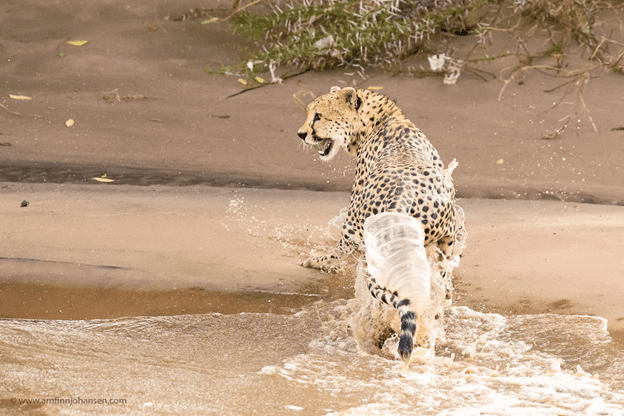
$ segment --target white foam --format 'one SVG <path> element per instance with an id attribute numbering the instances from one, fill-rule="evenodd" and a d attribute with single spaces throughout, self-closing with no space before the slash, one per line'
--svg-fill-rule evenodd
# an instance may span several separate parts
<path id="1" fill-rule="evenodd" d="M 524 416 L 559 415 L 624 415 L 624 392 L 616 392 L 589 371 L 572 367 L 557 355 L 540 350 L 540 332 L 531 333 L 539 327 L 554 333 L 562 326 L 572 330 L 582 321 L 578 347 L 592 350 L 606 347 L 603 342 L 595 342 L 592 338 L 601 338 L 601 320 L 588 317 L 556 317 L 549 315 L 537 315 L 530 317 L 504 317 L 500 315 L 480 313 L 465 307 L 450 307 L 446 319 L 446 339 L 440 343 L 435 356 L 427 356 L 420 365 L 414 363 L 408 368 L 396 361 L 373 354 L 361 354 L 354 350 L 351 335 L 347 330 L 351 314 L 357 313 L 356 300 L 351 301 L 334 312 L 339 314 L 338 318 L 325 323 L 328 335 L 312 342 L 308 353 L 293 358 L 284 364 L 280 376 L 343 399 L 360 404 L 331 411 L 327 415 L 488 415 L 497 416 L 520 415 Z M 518 325 L 528 329 L 523 336 L 517 336 Z M 615 361 L 620 369 L 624 369 L 621 358 Z M 582 365 L 592 368 L 592 361 Z"/>
<path id="2" fill-rule="evenodd" d="M 284 408 L 291 410 L 299 411 L 304 410 L 304 408 L 299 406 L 291 405 L 285 405 Z"/>
<path id="3" fill-rule="evenodd" d="M 47 405 L 48 412 L 69 415 L 143 415 L 148 408 L 152 414 L 195 414 L 252 415 L 330 414 L 419 416 L 448 415 L 533 416 L 624 415 L 624 352 L 613 347 L 599 317 L 546 315 L 506 316 L 476 312 L 465 307 L 449 307 L 444 323 L 445 339 L 439 341 L 436 353 L 406 367 L 398 360 L 359 352 L 349 323 L 358 310 L 356 301 L 316 302 L 296 315 L 279 315 L 255 313 L 224 315 L 217 314 L 124 318 L 112 320 L 72 321 L 0 320 L 0 396 L 19 399 L 32 397 L 53 398 L 69 391 L 74 397 L 128 398 L 125 406 L 77 406 Z"/>

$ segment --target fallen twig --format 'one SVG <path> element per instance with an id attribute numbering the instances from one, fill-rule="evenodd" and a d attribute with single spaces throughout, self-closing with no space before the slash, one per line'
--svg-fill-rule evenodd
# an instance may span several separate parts
<path id="1" fill-rule="evenodd" d="M 487 80 L 483 75 L 480 74 L 482 73 L 486 74 L 492 77 L 492 79 L 496 79 L 496 75 L 488 71 L 482 70 L 476 68 L 470 67 L 466 65 L 466 66 L 463 67 L 463 69 L 477 76 L 483 80 L 483 81 L 488 82 L 488 78 Z"/>
<path id="2" fill-rule="evenodd" d="M 233 12 L 228 16 L 225 18 L 219 20 L 223 21 L 227 21 L 228 20 L 236 14 L 245 9 L 262 1 L 263 0 L 254 0 L 254 1 L 244 6 L 239 8 Z"/>
<path id="3" fill-rule="evenodd" d="M 25 116 L 24 115 L 18 112 L 10 110 L 4 105 L 2 104 L 0 104 L 0 107 L 4 108 L 5 110 L 11 114 L 16 115 L 21 117 Z"/>
<path id="4" fill-rule="evenodd" d="M 253 90 L 270 85 L 273 85 L 269 83 L 264 83 L 266 84 L 262 84 L 247 88 L 243 90 L 233 94 L 226 97 L 226 99 L 232 98 L 247 92 Z M 310 70 L 304 70 L 306 71 L 299 72 L 294 74 L 288 75 L 282 77 L 282 81 L 297 76 L 304 74 Z"/>

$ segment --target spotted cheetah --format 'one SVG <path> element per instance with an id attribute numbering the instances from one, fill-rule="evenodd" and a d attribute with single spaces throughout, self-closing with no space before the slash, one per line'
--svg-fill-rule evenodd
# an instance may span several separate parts
<path id="1" fill-rule="evenodd" d="M 418 128 L 406 118 L 395 102 L 383 95 L 372 91 L 333 87 L 330 92 L 317 98 L 307 106 L 307 117 L 297 134 L 306 144 L 316 146 L 321 160 L 329 162 L 342 148 L 357 159 L 355 178 L 351 191 L 348 212 L 342 228 L 342 237 L 334 249 L 327 254 L 307 259 L 302 265 L 309 268 L 330 269 L 352 252 L 364 252 L 364 222 L 368 217 L 385 212 L 397 212 L 413 217 L 422 225 L 424 233 L 424 247 L 435 245 L 442 257 L 459 256 L 457 240 L 464 240 L 463 213 L 455 203 L 455 192 L 450 176 L 453 167 L 446 169 L 437 151 Z M 390 291 L 379 285 L 369 275 L 368 288 L 375 298 L 396 308 L 401 318 L 401 329 L 399 353 L 404 360 L 408 361 L 412 351 L 416 321 L 409 299 L 401 299 L 400 293 Z"/>

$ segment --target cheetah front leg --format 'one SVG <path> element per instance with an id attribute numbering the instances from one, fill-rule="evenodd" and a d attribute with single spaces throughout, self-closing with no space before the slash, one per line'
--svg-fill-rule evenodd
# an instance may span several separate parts
<path id="1" fill-rule="evenodd" d="M 307 259 L 301 264 L 304 267 L 322 270 L 328 272 L 335 271 L 339 266 L 340 261 L 346 258 L 355 248 L 343 238 L 329 253 L 321 256 L 314 256 Z"/>
<path id="2" fill-rule="evenodd" d="M 327 254 L 320 256 L 313 256 L 304 261 L 301 265 L 308 268 L 318 269 L 329 272 L 334 271 L 340 267 L 340 262 L 349 256 L 353 251 L 358 251 L 363 239 L 363 223 L 359 219 L 359 206 L 352 198 L 350 202 L 349 209 L 342 225 L 342 235 L 340 240 L 336 246 Z"/>

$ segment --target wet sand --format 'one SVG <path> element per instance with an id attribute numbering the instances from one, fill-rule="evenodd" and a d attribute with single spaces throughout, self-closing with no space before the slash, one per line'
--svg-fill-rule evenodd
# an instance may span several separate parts
<path id="1" fill-rule="evenodd" d="M 582 93 L 587 112 L 571 91 L 566 95 L 561 85 L 569 79 L 528 70 L 500 94 L 504 84 L 498 77 L 502 70 L 519 65 L 516 55 L 475 64 L 484 76 L 465 70 L 456 86 L 443 85 L 440 74 L 420 78 L 371 68 L 365 81 L 352 71 L 307 72 L 276 84 L 244 92 L 238 76 L 207 75 L 202 69 L 240 61 L 249 43 L 232 33 L 227 21 L 201 25 L 202 19 L 183 21 L 163 20 L 199 6 L 193 0 L 140 0 L 85 4 L 79 0 L 55 1 L 29 0 L 21 6 L 0 4 L 0 52 L 4 58 L 0 71 L 0 151 L 0 181 L 84 183 L 92 175 L 114 175 L 127 184 L 191 184 L 349 191 L 354 169 L 346 154 L 325 165 L 310 151 L 303 151 L 296 133 L 304 117 L 305 104 L 334 85 L 381 88 L 432 141 L 446 164 L 455 158 L 460 162 L 454 178 L 459 194 L 464 197 L 551 199 L 609 204 L 624 203 L 624 178 L 620 156 L 624 151 L 621 91 L 624 76 L 597 71 Z M 517 38 L 501 32 L 493 35 L 491 47 L 470 57 L 502 55 L 517 48 Z M 461 58 L 475 47 L 474 35 L 451 38 L 456 57 Z M 526 46 L 537 55 L 545 47 L 548 32 L 540 29 L 526 40 Z M 202 3 L 212 16 L 228 16 L 231 3 L 212 0 Z M 624 42 L 616 19 L 607 19 L 602 30 L 614 41 Z M 429 67 L 425 53 L 410 57 L 400 69 Z M 567 68 L 584 68 L 588 57 L 572 53 L 565 55 Z M 558 140 L 543 139 L 562 126 L 561 120 L 570 115 L 572 120 Z M 557 58 L 542 55 L 534 57 L 533 64 L 554 65 Z M 81 47 L 63 43 L 68 39 L 89 41 Z M 278 68 L 278 76 L 297 73 L 293 68 Z M 30 100 L 12 100 L 8 94 L 28 96 Z M 594 133 L 589 114 L 599 130 Z M 65 125 L 68 119 L 75 120 L 72 128 Z"/>
<path id="2" fill-rule="evenodd" d="M 3 184 L 0 220 L 6 226 L 0 244 L 0 272 L 4 278 L 0 290 L 0 317 L 55 319 L 86 319 L 130 316 L 217 312 L 225 313 L 250 312 L 292 313 L 297 307 L 319 300 L 352 297 L 352 276 L 347 273 L 327 274 L 303 268 L 299 264 L 312 249 L 325 249 L 332 244 L 328 223 L 349 201 L 346 193 L 217 188 L 203 186 L 181 187 L 111 185 Z M 460 202 L 467 215 L 469 245 L 456 276 L 456 304 L 505 313 L 552 313 L 597 315 L 608 319 L 609 331 L 624 331 L 624 317 L 621 306 L 624 290 L 618 279 L 624 274 L 624 266 L 614 260 L 624 249 L 624 207 L 574 203 L 465 199 Z M 21 207 L 21 200 L 29 200 L 29 206 Z"/>
<path id="3" fill-rule="evenodd" d="M 22 4 L 0 4 L 0 105 L 0 316 L 69 319 L 208 312 L 272 311 L 280 313 L 321 297 L 348 297 L 352 292 L 349 275 L 326 275 L 298 266 L 312 248 L 328 248 L 327 222 L 346 205 L 354 168 L 345 154 L 323 165 L 310 149 L 303 149 L 295 133 L 303 119 L 303 105 L 334 85 L 374 86 L 397 101 L 408 117 L 428 135 L 446 163 L 456 157 L 460 165 L 453 175 L 468 218 L 468 250 L 456 277 L 457 303 L 480 309 L 514 313 L 594 314 L 607 317 L 610 331 L 623 331 L 621 265 L 624 202 L 622 92 L 624 77 L 606 72 L 593 77 L 582 93 L 587 112 L 557 87 L 568 80 L 529 70 L 498 99 L 503 85 L 497 74 L 518 64 L 517 55 L 481 63 L 478 68 L 496 75 L 483 77 L 465 71 L 456 86 L 444 86 L 437 74 L 419 78 L 371 69 L 366 80 L 341 70 L 297 75 L 282 83 L 244 92 L 237 76 L 206 75 L 202 69 L 238 61 L 248 43 L 232 33 L 225 21 L 203 26 L 200 21 L 168 22 L 163 18 L 198 6 L 195 1 L 147 0 L 96 2 L 29 0 Z M 516 38 L 497 32 L 487 52 L 493 56 L 517 48 Z M 476 37 L 464 36 L 451 39 L 458 58 L 474 48 Z M 205 2 L 212 16 L 228 16 L 232 4 Z M 538 30 L 526 45 L 537 54 L 549 34 Z M 544 140 L 571 113 L 572 121 L 558 140 Z M 583 67 L 587 57 L 566 54 L 565 65 Z M 426 55 L 409 58 L 404 65 L 426 65 Z M 552 66 L 555 58 L 540 54 L 533 62 Z M 90 41 L 80 47 L 64 44 L 68 39 Z M 115 183 L 98 183 L 92 178 L 105 176 Z M 30 100 L 13 100 L 8 94 L 29 96 Z M 615 40 L 623 41 L 617 30 L 608 33 Z M 589 113 L 600 131 L 594 133 Z M 279 76 L 295 71 L 280 68 Z"/>

